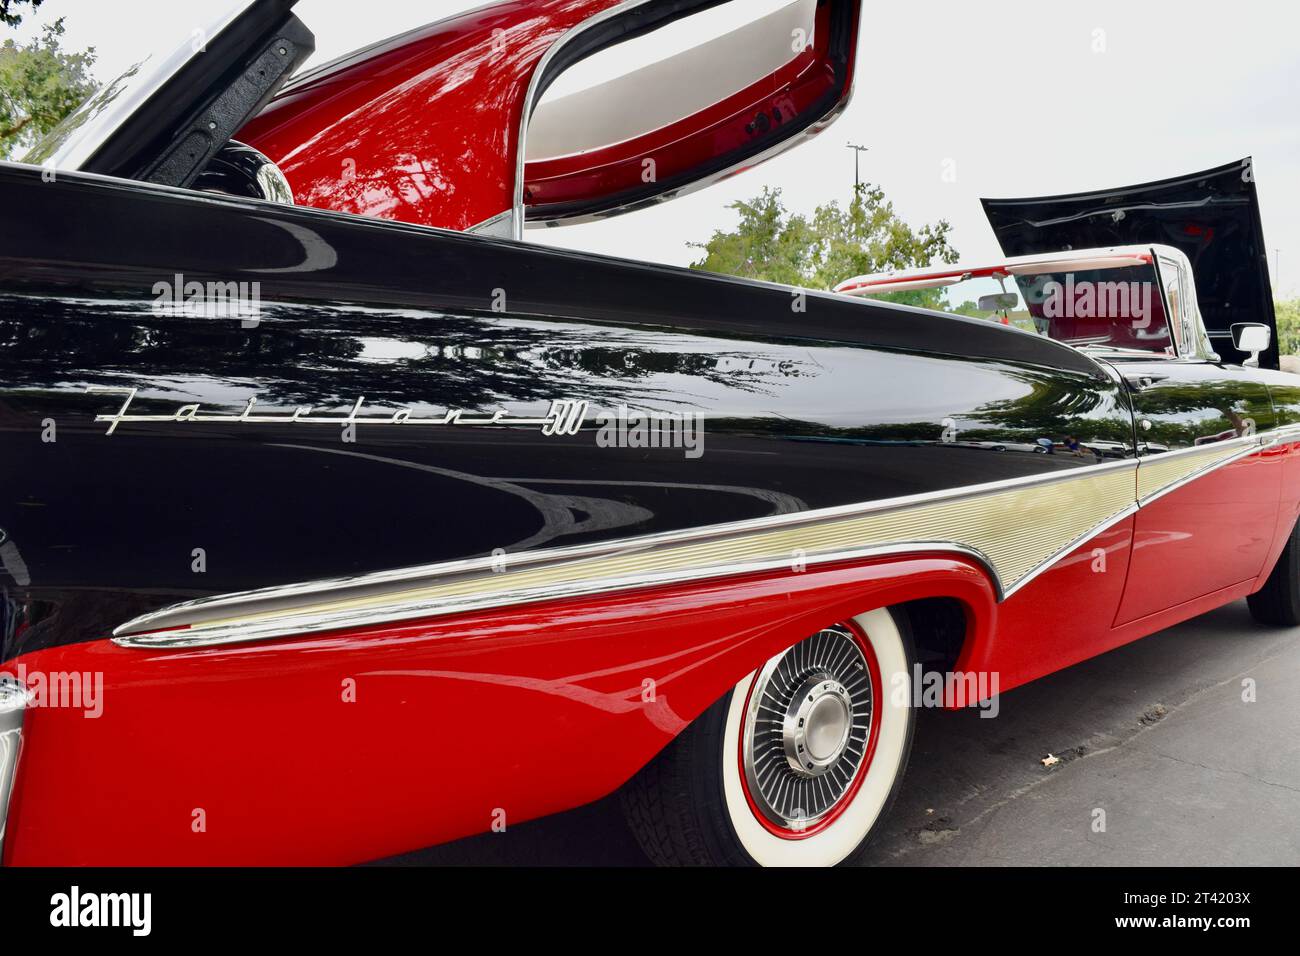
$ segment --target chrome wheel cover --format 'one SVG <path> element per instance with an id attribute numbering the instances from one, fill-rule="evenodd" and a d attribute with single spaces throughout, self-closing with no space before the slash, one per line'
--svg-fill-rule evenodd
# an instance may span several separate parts
<path id="1" fill-rule="evenodd" d="M 742 732 L 742 763 L 750 799 L 759 812 L 776 827 L 798 833 L 822 820 L 845 804 L 864 765 L 876 702 L 866 658 L 856 636 L 847 626 L 836 626 L 822 630 L 769 661 L 759 673 L 751 689 Z"/>

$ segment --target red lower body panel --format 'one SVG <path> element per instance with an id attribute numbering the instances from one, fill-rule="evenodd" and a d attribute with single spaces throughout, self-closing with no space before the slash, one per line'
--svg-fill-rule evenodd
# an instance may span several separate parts
<path id="1" fill-rule="evenodd" d="M 762 661 L 822 627 L 880 605 L 950 594 L 969 607 L 977 638 L 993 616 L 994 592 L 984 570 L 965 560 L 921 557 L 699 584 L 668 590 L 562 602 L 345 634 L 189 651 L 142 651 L 100 641 L 32 653 L 18 660 L 30 672 L 102 672 L 103 716 L 91 720 L 68 708 L 29 709 L 5 848 L 6 863 L 55 865 L 342 864 L 365 861 L 561 811 L 601 797 L 626 781 L 694 718 Z"/>
<path id="2" fill-rule="evenodd" d="M 1081 545 L 1001 603 L 987 642 L 967 641 L 955 668 L 960 672 L 995 675 L 999 691 L 1009 689 L 1114 647 L 1110 626 L 1124 590 L 1131 553 L 1133 517 L 1128 518 Z"/>
<path id="3" fill-rule="evenodd" d="M 1205 475 L 1143 507 L 1136 516 L 1134 548 L 1128 583 L 1115 624 L 1121 625 L 1258 577 L 1275 539 L 1282 465 L 1278 452 L 1256 453 Z"/>

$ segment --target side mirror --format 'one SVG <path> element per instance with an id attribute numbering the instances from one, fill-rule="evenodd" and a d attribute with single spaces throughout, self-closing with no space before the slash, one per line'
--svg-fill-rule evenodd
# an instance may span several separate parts
<path id="1" fill-rule="evenodd" d="M 1271 330 L 1267 325 L 1260 323 L 1233 323 L 1231 327 L 1231 333 L 1234 346 L 1238 351 L 1250 353 L 1249 357 L 1243 362 L 1243 366 L 1258 367 L 1260 354 L 1268 349 L 1271 343 Z"/>

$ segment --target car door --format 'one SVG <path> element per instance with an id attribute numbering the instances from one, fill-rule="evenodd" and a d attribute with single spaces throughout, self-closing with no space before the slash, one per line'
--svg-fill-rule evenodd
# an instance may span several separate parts
<path id="1" fill-rule="evenodd" d="M 1115 623 L 1123 624 L 1248 580 L 1261 573 L 1275 537 L 1282 468 L 1277 449 L 1263 448 L 1256 436 L 1276 426 L 1265 373 L 1240 365 L 1246 356 L 1232 348 L 1231 327 L 1234 322 L 1259 322 L 1274 328 L 1274 344 L 1258 358 L 1261 367 L 1277 368 L 1276 332 L 1255 186 L 1249 159 L 1215 169 L 1143 185 L 1047 198 L 984 200 L 985 210 L 1005 252 L 1014 255 L 1150 242 L 1159 285 L 1155 300 L 1164 307 L 1174 345 L 1169 355 L 1115 356 L 1110 359 L 1127 384 L 1134 411 L 1139 460 L 1135 535 L 1127 586 Z"/>
<path id="2" fill-rule="evenodd" d="M 1251 370 L 1207 361 L 1176 359 L 1125 364 L 1120 368 L 1129 388 L 1139 431 L 1138 510 L 1128 582 L 1115 623 L 1122 624 L 1254 578 L 1260 573 L 1274 533 L 1280 488 L 1280 471 L 1271 452 L 1260 449 L 1255 430 L 1272 427 L 1272 410 L 1266 385 L 1253 379 Z M 1171 487 L 1155 491 L 1172 472 L 1181 479 Z"/>
<path id="3" fill-rule="evenodd" d="M 1156 254 L 1157 273 L 1178 357 L 1120 364 L 1132 400 L 1138 437 L 1138 510 L 1128 584 L 1115 622 L 1120 625 L 1258 576 L 1272 541 L 1280 490 L 1280 471 L 1273 456 L 1259 449 L 1257 434 L 1274 427 L 1274 414 L 1267 387 L 1255 371 L 1202 355 L 1191 280 L 1181 256 Z M 1180 476 L 1180 482 L 1157 492 L 1171 472 Z"/>
<path id="4" fill-rule="evenodd" d="M 1136 358 L 1118 355 L 1110 358 L 1126 383 L 1134 416 L 1139 462 L 1136 493 L 1138 504 L 1128 579 L 1115 624 L 1124 624 L 1255 578 L 1261 572 L 1273 541 L 1282 475 L 1276 453 L 1261 448 L 1259 435 L 1276 426 L 1269 389 L 1258 371 L 1225 362 L 1210 350 L 1199 317 L 1194 287 L 1186 259 L 1170 246 L 1152 247 L 1156 289 L 1172 344 L 1170 354 Z"/>

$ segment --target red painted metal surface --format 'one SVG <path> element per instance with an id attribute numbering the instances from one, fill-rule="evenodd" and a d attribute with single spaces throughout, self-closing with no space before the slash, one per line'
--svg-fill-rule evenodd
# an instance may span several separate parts
<path id="1" fill-rule="evenodd" d="M 1128 584 L 1115 624 L 1124 624 L 1229 586 L 1257 578 L 1276 538 L 1282 474 L 1281 456 L 1275 451 L 1255 454 L 1199 477 L 1180 489 L 1144 506 L 1136 516 L 1133 555 Z"/>
<path id="2" fill-rule="evenodd" d="M 1109 629 L 1123 593 L 1130 560 L 1133 518 L 1129 517 L 1074 549 L 999 605 L 987 641 L 967 640 L 954 670 L 975 675 L 997 673 L 998 691 L 1005 691 L 1114 647 Z M 974 703 L 959 696 L 956 705 Z"/>
<path id="3" fill-rule="evenodd" d="M 260 150 L 281 168 L 301 205 L 462 231 L 513 208 L 520 126 L 529 85 L 544 54 L 563 34 L 618 4 L 619 0 L 510 0 L 424 27 L 315 70 L 292 83 L 235 136 Z M 819 6 L 813 44 L 775 73 L 696 114 L 639 137 L 599 149 L 526 163 L 524 201 L 527 206 L 558 206 L 627 193 L 644 186 L 645 160 L 655 160 L 655 181 L 687 183 L 716 159 L 738 150 L 765 131 L 749 127 L 759 114 L 778 126 L 797 122 L 836 88 L 830 3 Z M 853 55 L 849 56 L 841 99 L 851 90 Z"/>
<path id="4" fill-rule="evenodd" d="M 430 25 L 311 72 L 289 86 L 235 136 L 276 161 L 289 180 L 299 204 L 368 216 L 461 230 L 512 208 L 517 141 L 524 100 L 533 71 L 549 47 L 570 28 L 617 4 L 618 0 L 510 0 Z"/>
<path id="5" fill-rule="evenodd" d="M 690 722 L 762 661 L 821 628 L 877 606 L 929 596 L 951 595 L 966 603 L 979 642 L 994 612 L 994 591 L 984 571 L 966 558 L 918 557 L 704 583 L 672 589 L 562 602 L 338 635 L 188 651 L 141 651 L 99 641 L 40 651 L 18 659 L 31 672 L 103 672 L 103 715 L 93 720 L 70 708 L 30 709 L 4 850 L 8 864 L 342 864 L 364 861 L 488 830 L 502 812 L 507 825 L 580 805 L 618 788 Z M 345 702 L 347 681 L 355 681 L 356 702 Z M 195 811 L 202 811 L 206 830 L 194 832 Z"/>
<path id="6" fill-rule="evenodd" d="M 996 672 L 1002 692 L 1249 595 L 1263 586 L 1300 513 L 1300 443 L 1291 443 L 1221 468 L 1163 496 L 1123 522 L 1085 542 L 1000 605 L 987 642 L 968 640 L 954 669 L 976 674 Z M 1238 523 L 1227 526 L 1214 510 L 1227 507 Z M 1098 548 L 1105 552 L 1104 563 L 1098 563 Z M 1135 615 L 1132 609 L 1144 606 L 1145 613 Z"/>
<path id="7" fill-rule="evenodd" d="M 1273 538 L 1253 590 L 1263 586 L 1288 540 L 1291 532 L 1300 516 L 1300 443 L 1281 443 L 1263 450 L 1263 454 L 1279 463 L 1280 479 L 1279 504 Z"/>

